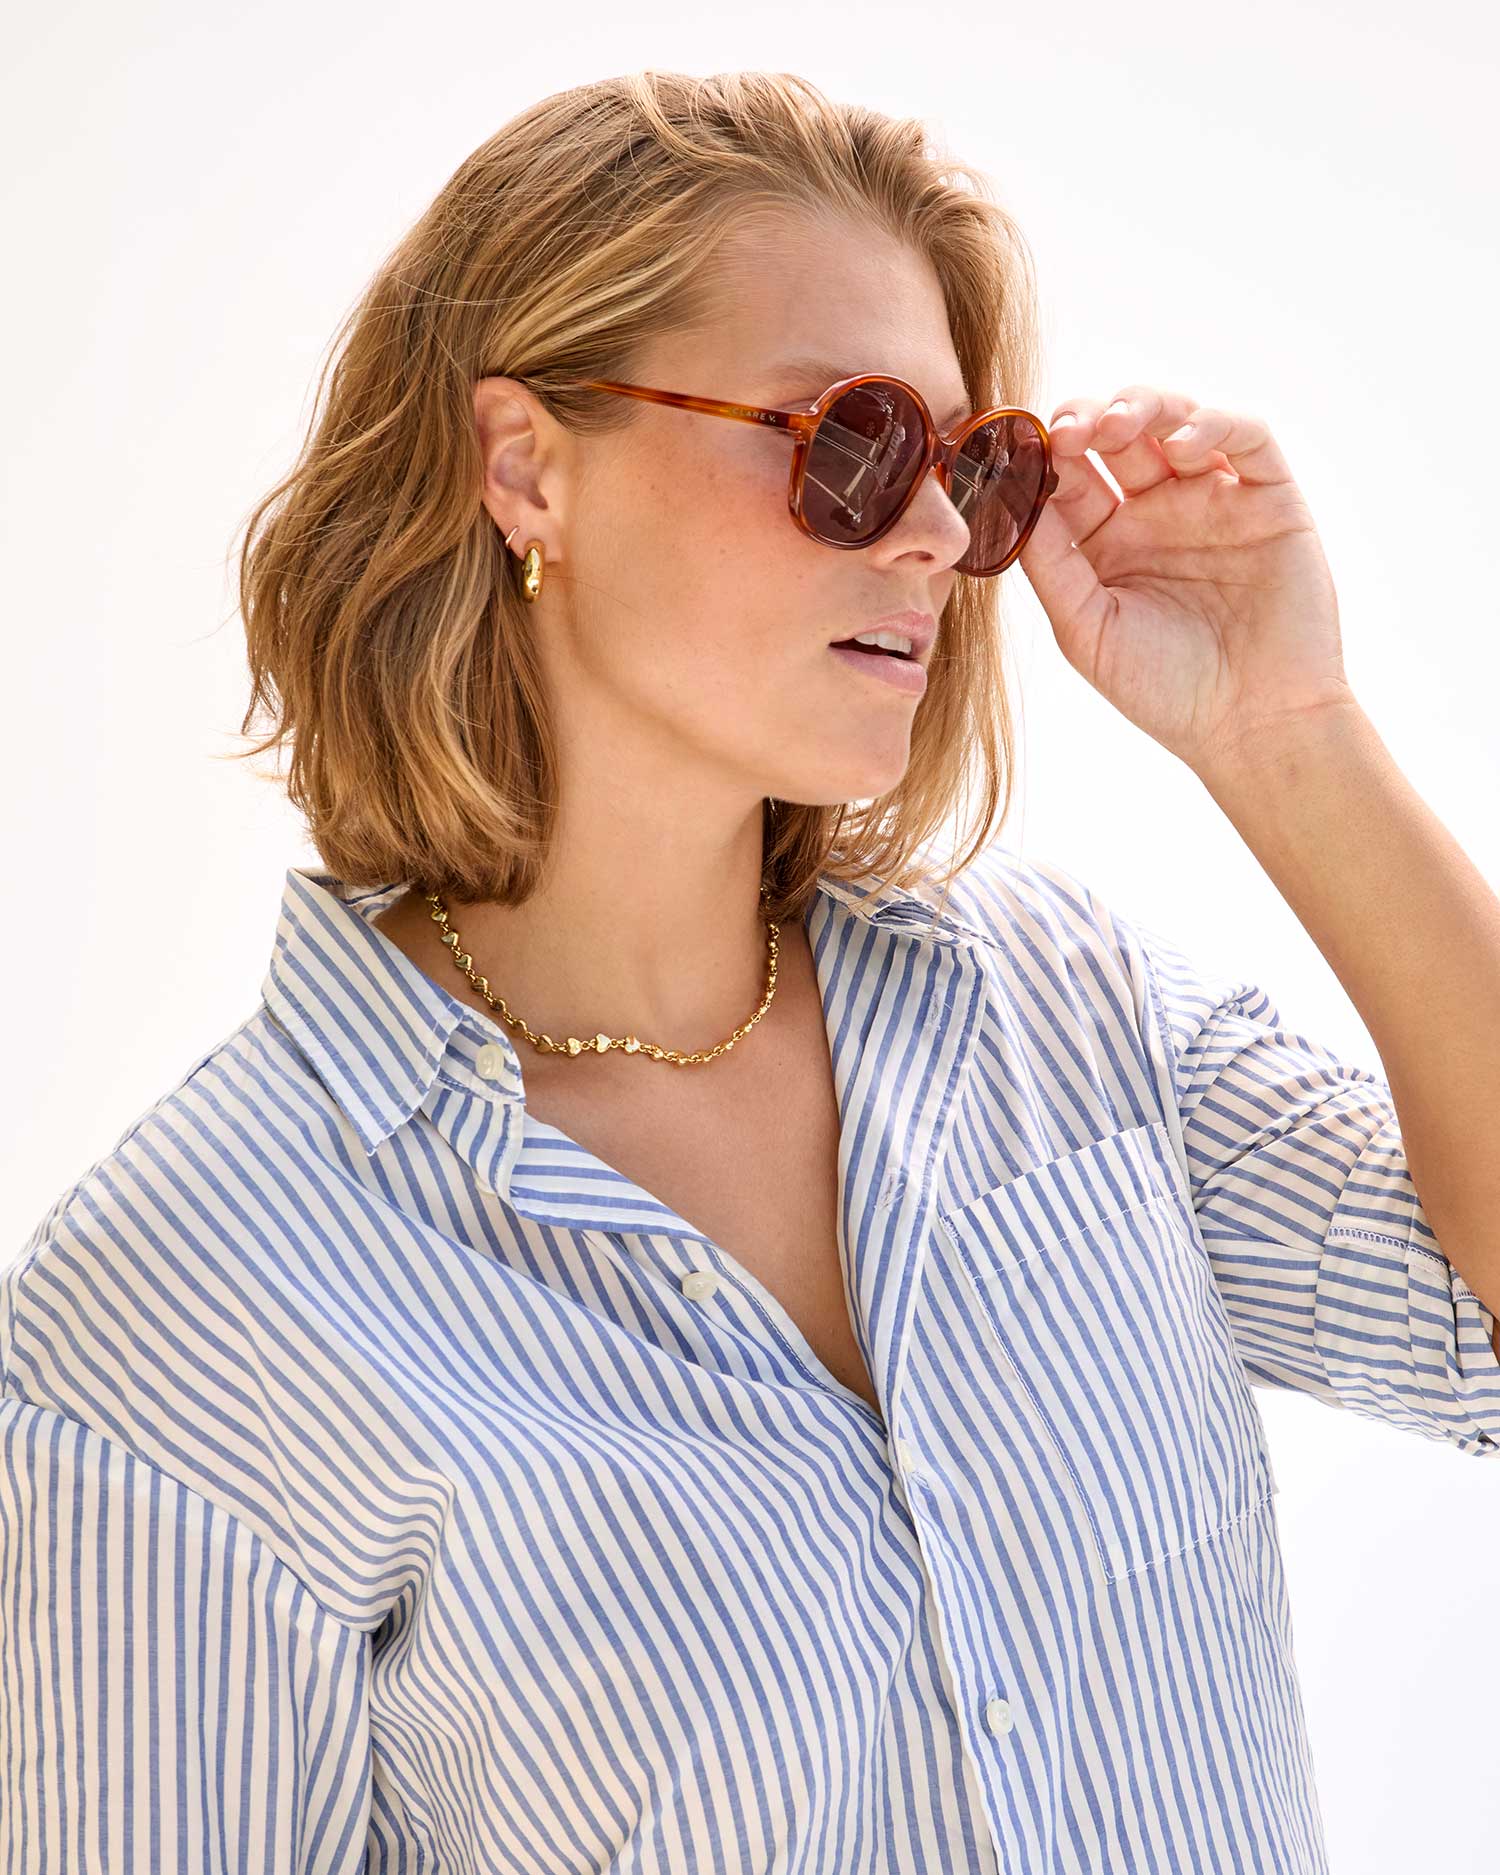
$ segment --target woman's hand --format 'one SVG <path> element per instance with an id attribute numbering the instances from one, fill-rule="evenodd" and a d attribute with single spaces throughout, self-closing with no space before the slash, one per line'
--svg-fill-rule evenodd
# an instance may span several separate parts
<path id="1" fill-rule="evenodd" d="M 1265 422 L 1252 416 L 1198 406 L 1183 394 L 1138 384 L 1122 391 L 1106 410 L 1101 400 L 1070 398 L 1048 424 L 1059 482 L 1019 558 L 1067 660 L 1128 719 L 1198 772 L 1251 747 L 1257 732 L 1353 698 L 1344 673 L 1335 589 L 1310 512 Z M 1093 447 L 1123 490 L 1123 500 L 1084 454 Z M 1183 439 L 1172 434 L 1190 421 L 1194 432 Z"/>

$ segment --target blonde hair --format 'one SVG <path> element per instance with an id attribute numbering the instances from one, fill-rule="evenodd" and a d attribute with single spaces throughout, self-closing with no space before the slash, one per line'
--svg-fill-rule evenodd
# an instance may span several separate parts
<path id="1" fill-rule="evenodd" d="M 636 352 L 662 330 L 692 329 L 713 315 L 713 257 L 720 240 L 758 210 L 870 221 L 928 259 L 939 278 L 970 405 L 1030 405 L 1037 375 L 1038 327 L 1030 252 L 981 173 L 932 149 L 921 122 L 834 101 L 790 73 L 738 72 L 702 77 L 652 70 L 588 83 L 532 104 L 467 157 L 383 264 L 338 331 L 296 465 L 249 513 L 238 567 L 252 689 L 240 733 L 264 707 L 272 732 L 230 760 L 290 745 L 285 785 L 327 870 L 356 887 L 400 881 L 462 900 L 523 901 L 540 877 L 557 795 L 557 742 L 514 561 L 484 505 L 472 386 L 487 375 L 521 378 L 559 421 L 583 437 L 624 428 L 645 405 L 576 386 L 584 378 L 630 379 Z M 765 874 L 774 918 L 800 914 L 821 871 L 846 880 L 923 881 L 918 849 L 976 797 L 965 867 L 1006 817 L 1013 785 L 1013 727 L 1002 663 L 997 580 L 958 575 L 944 612 L 927 692 L 915 712 L 909 763 L 897 787 L 867 803 L 765 805 Z"/>

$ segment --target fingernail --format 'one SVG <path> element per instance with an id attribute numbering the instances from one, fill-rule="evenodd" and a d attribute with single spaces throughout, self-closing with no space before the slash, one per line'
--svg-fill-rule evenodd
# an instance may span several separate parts
<path id="1" fill-rule="evenodd" d="M 1053 418 L 1050 428 L 1054 430 L 1078 422 L 1077 414 L 1072 412 L 1065 412 Z"/>

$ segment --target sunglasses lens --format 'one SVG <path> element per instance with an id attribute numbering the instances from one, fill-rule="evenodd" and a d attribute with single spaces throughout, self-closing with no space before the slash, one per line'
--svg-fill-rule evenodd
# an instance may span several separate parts
<path id="1" fill-rule="evenodd" d="M 848 390 L 827 409 L 813 436 L 806 460 L 802 498 L 804 516 L 816 534 L 833 544 L 853 544 L 871 539 L 900 507 L 909 494 L 923 455 L 924 427 L 921 411 L 908 393 L 892 381 L 872 380 Z"/>
<path id="2" fill-rule="evenodd" d="M 806 462 L 802 498 L 804 516 L 818 537 L 836 545 L 856 545 L 873 539 L 906 502 L 923 459 L 924 427 L 920 408 L 904 388 L 891 380 L 872 380 L 848 390 L 827 409 L 811 441 Z M 1047 469 L 1043 436 L 1026 416 L 1005 416 L 980 425 L 968 434 L 954 467 L 949 496 L 970 528 L 970 542 L 956 570 L 988 575 L 1007 561 L 1034 510 Z"/>
<path id="3" fill-rule="evenodd" d="M 1036 424 L 1024 416 L 1004 416 L 980 425 L 966 437 L 953 468 L 949 497 L 970 527 L 970 544 L 956 566 L 958 571 L 980 575 L 996 572 L 1008 560 L 1034 511 L 1047 471 L 1043 436 Z"/>

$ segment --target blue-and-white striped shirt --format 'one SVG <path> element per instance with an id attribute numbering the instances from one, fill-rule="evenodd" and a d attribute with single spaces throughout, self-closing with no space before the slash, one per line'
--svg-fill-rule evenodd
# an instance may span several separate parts
<path id="1" fill-rule="evenodd" d="M 0 1287 L 0 1863 L 8 1875 L 388 1871 L 419 1875 L 1282 1875 L 1326 1869 L 1263 1431 L 1251 1386 L 1287 1386 L 1479 1455 L 1500 1452 L 1500 1381 L 1491 1314 L 1443 1258 L 1417 1203 L 1386 1082 L 1284 1027 L 1262 988 L 1199 971 L 1165 938 L 1117 916 L 1069 874 L 995 844 L 963 875 L 939 920 L 917 895 L 822 883 L 807 916 L 840 1110 L 840 1240 L 850 1308 L 881 1414 L 832 1376 L 767 1287 L 661 1202 L 524 1108 L 522 1064 L 508 1032 L 427 977 L 370 923 L 404 888 L 353 894 L 325 871 L 290 869 L 263 1003 L 52 1205 Z"/>

